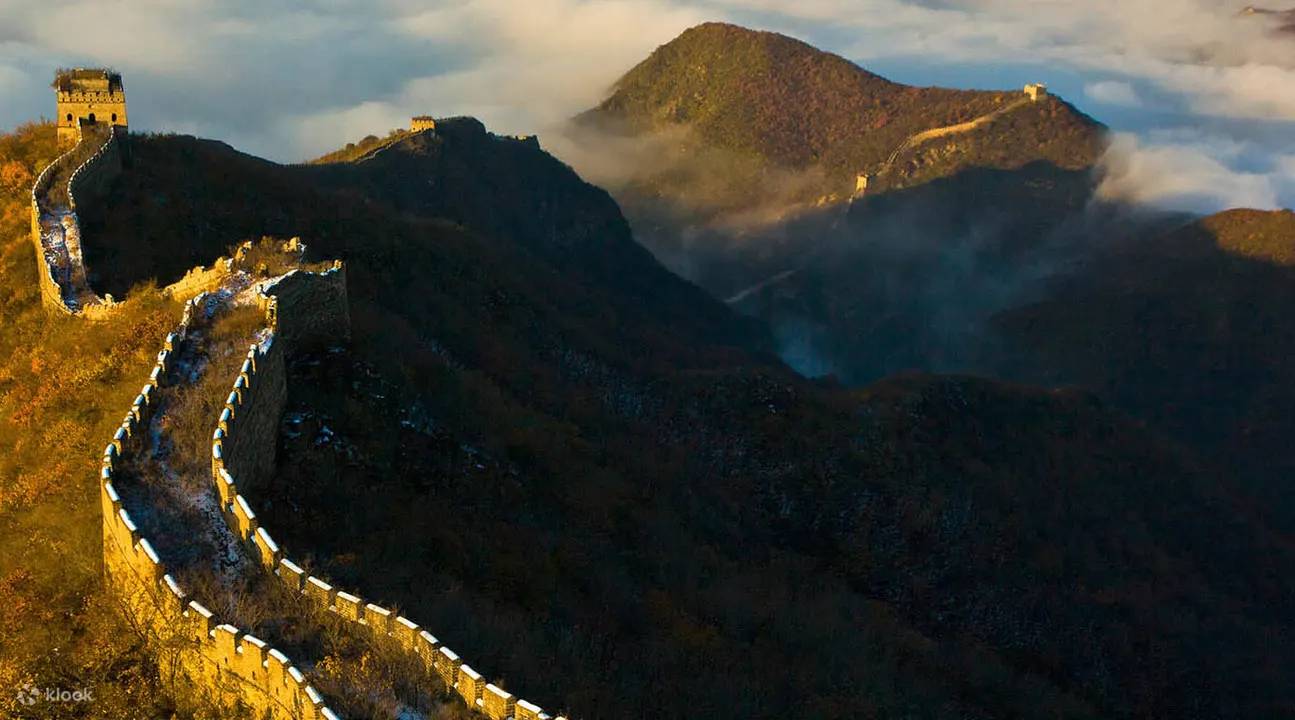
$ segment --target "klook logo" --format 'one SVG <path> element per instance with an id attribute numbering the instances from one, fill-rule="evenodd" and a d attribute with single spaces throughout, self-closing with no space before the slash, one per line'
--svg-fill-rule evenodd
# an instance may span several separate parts
<path id="1" fill-rule="evenodd" d="M 39 702 L 87 702 L 93 699 L 91 691 L 87 689 L 70 690 L 55 688 L 41 688 L 29 683 L 18 690 L 16 697 L 20 704 L 30 707 L 35 705 Z"/>
<path id="2" fill-rule="evenodd" d="M 36 704 L 40 698 L 41 694 L 38 688 L 29 683 L 18 690 L 17 695 L 17 699 L 20 704 L 27 706 L 31 706 Z"/>

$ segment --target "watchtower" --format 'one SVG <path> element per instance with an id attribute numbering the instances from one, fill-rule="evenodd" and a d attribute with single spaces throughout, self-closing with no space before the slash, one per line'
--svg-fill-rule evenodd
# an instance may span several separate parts
<path id="1" fill-rule="evenodd" d="M 436 126 L 435 120 L 432 116 L 424 115 L 416 116 L 411 119 L 411 132 L 421 132 L 427 130 L 433 130 Z"/>
<path id="2" fill-rule="evenodd" d="M 853 197 L 859 197 L 866 194 L 871 180 L 871 175 L 866 173 L 858 173 L 856 176 L 856 183 L 853 195 Z"/>
<path id="3" fill-rule="evenodd" d="M 56 91 L 58 146 L 64 149 L 72 147 L 81 140 L 81 125 L 128 126 L 125 94 L 120 73 L 101 68 L 93 69 L 77 68 L 58 70 L 52 86 Z"/>
<path id="4" fill-rule="evenodd" d="M 1027 84 L 1024 88 L 1024 93 L 1029 97 L 1031 101 L 1037 101 L 1041 98 L 1046 97 L 1048 93 L 1047 85 L 1042 83 L 1037 83 L 1033 84 Z"/>

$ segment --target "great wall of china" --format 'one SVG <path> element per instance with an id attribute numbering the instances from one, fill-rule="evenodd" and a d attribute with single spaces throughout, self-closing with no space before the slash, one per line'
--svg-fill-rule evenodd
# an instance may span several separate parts
<path id="1" fill-rule="evenodd" d="M 32 240 L 41 266 L 40 289 L 44 304 L 58 312 L 78 315 L 91 319 L 103 318 L 114 302 L 110 298 L 100 298 L 89 286 L 81 251 L 80 224 L 76 212 L 78 196 L 83 204 L 100 199 L 110 184 L 122 171 L 121 131 L 115 125 L 104 130 L 83 132 L 81 141 L 56 159 L 41 172 L 33 186 L 31 197 Z M 65 175 L 66 181 L 58 182 Z"/>
<path id="2" fill-rule="evenodd" d="M 866 193 L 873 179 L 885 177 L 893 172 L 900 158 L 906 153 L 911 152 L 934 139 L 969 133 L 990 123 L 1016 110 L 1048 97 L 1047 85 L 1040 83 L 1024 85 L 1023 95 L 992 111 L 967 121 L 946 126 L 928 129 L 909 136 L 895 148 L 885 161 L 869 172 L 860 172 L 856 177 L 856 183 L 853 197 L 857 197 Z"/>
<path id="3" fill-rule="evenodd" d="M 310 575 L 285 555 L 238 489 L 273 471 L 279 419 L 287 402 L 285 358 L 297 345 L 345 343 L 350 331 L 344 266 L 335 260 L 326 271 L 298 269 L 255 283 L 234 258 L 216 260 L 211 268 L 195 268 L 162 293 L 185 304 L 183 319 L 164 341 L 154 367 L 104 452 L 99 480 L 105 572 L 108 587 L 122 599 L 130 621 L 180 688 L 196 689 L 223 707 L 237 707 L 253 716 L 289 720 L 333 720 L 337 717 L 300 668 L 267 642 L 219 619 L 183 588 L 135 519 L 152 515 L 153 508 L 129 507 L 119 491 L 130 461 L 149 450 L 168 405 L 158 399 L 174 385 L 187 382 L 177 360 L 199 342 L 218 305 L 240 299 L 257 303 L 266 323 L 244 359 L 218 418 L 213 418 L 209 492 L 227 526 L 268 576 L 318 611 L 340 619 L 370 636 L 388 641 L 477 712 L 492 719 L 540 720 L 552 717 L 538 706 L 484 681 L 483 676 L 416 622 Z M 111 323 L 116 302 L 91 290 L 81 249 L 81 229 L 75 208 L 80 203 L 102 201 L 111 182 L 122 173 L 128 137 L 124 128 L 109 126 L 106 131 L 79 126 L 78 143 L 43 170 L 31 190 L 31 235 L 38 262 L 42 302 L 51 312 Z M 295 241 L 283 248 L 305 254 Z"/>
<path id="4" fill-rule="evenodd" d="M 867 171 L 856 173 L 854 190 L 841 210 L 848 213 L 853 203 L 878 187 L 876 180 L 888 180 L 893 175 L 901 157 L 916 150 L 932 140 L 969 133 L 987 125 L 1012 112 L 1048 97 L 1047 85 L 1039 83 L 1025 85 L 1021 96 L 990 112 L 961 123 L 924 130 L 907 137 L 896 147 L 884 161 Z M 797 267 L 782 270 L 732 294 L 723 301 L 729 305 L 736 305 L 768 288 L 776 286 L 799 274 L 810 266 L 815 255 L 812 251 Z M 839 196 L 834 194 L 821 199 L 812 206 L 820 207 Z"/>
<path id="5" fill-rule="evenodd" d="M 224 704 L 240 705 L 273 718 L 336 720 L 337 716 L 324 705 L 324 700 L 286 656 L 263 641 L 217 619 L 201 604 L 191 598 L 164 566 L 151 542 L 143 536 L 114 486 L 117 467 L 140 448 L 146 429 L 154 418 L 155 399 L 171 367 L 170 362 L 195 327 L 205 319 L 205 292 L 186 303 L 184 319 L 167 337 L 154 368 L 112 440 L 105 448 L 100 477 L 105 573 L 111 587 L 121 598 L 158 658 L 160 666 L 173 668 L 193 686 L 201 688 Z"/>
<path id="6" fill-rule="evenodd" d="M 324 284 L 322 289 L 312 289 L 309 277 L 295 270 L 265 289 L 278 295 L 266 303 L 267 342 L 252 345 L 219 415 L 211 444 L 211 478 L 230 528 L 269 573 L 293 593 L 300 594 L 319 607 L 372 632 L 395 639 L 406 651 L 414 654 L 468 705 L 495 720 L 537 720 L 550 717 L 538 706 L 484 681 L 483 676 L 420 625 L 383 607 L 336 588 L 321 578 L 306 573 L 283 553 L 239 490 L 239 483 L 249 484 L 272 463 L 277 419 L 284 410 L 287 394 L 283 391 L 285 355 L 296 343 L 333 340 L 346 328 L 336 323 L 330 308 L 336 308 L 340 290 L 344 310 L 344 285 Z M 317 277 L 327 279 L 332 272 L 343 279 L 340 265 Z M 289 310 L 288 299 L 298 307 Z"/>

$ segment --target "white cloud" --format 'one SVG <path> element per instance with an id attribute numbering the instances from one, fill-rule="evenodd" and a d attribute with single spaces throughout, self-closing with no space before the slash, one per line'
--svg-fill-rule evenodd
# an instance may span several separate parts
<path id="1" fill-rule="evenodd" d="M 1279 209 L 1278 187 L 1295 176 L 1295 167 L 1278 163 L 1265 173 L 1237 171 L 1223 162 L 1239 150 L 1226 138 L 1213 146 L 1208 138 L 1197 138 L 1192 142 L 1142 141 L 1131 135 L 1121 134 L 1116 136 L 1102 163 L 1105 177 L 1098 194 L 1108 200 L 1145 204 L 1165 209 L 1195 212 L 1213 212 L 1234 207 L 1251 207 L 1261 209 Z"/>
<path id="2" fill-rule="evenodd" d="M 706 19 L 705 11 L 669 0 L 533 0 L 524 4 L 503 0 L 379 1 L 341 0 L 327 4 L 260 2 L 256 0 L 140 0 L 129 3 L 104 3 L 97 0 L 48 0 L 19 4 L 0 0 L 0 67 L 22 58 L 29 79 L 44 87 L 54 67 L 62 65 L 111 65 L 124 72 L 133 107 L 132 117 L 141 129 L 191 128 L 276 159 L 293 159 L 316 154 L 371 132 L 381 132 L 412 113 L 475 114 L 501 132 L 531 132 L 594 103 L 621 72 L 682 30 Z M 0 127 L 24 120 L 0 102 Z M 37 98 L 24 105 L 48 103 L 48 98 Z M 359 129 L 367 120 L 381 126 Z M 20 38 L 27 46 L 5 45 Z"/>
<path id="3" fill-rule="evenodd" d="M 1200 112 L 1214 116 L 1295 121 L 1295 69 L 1263 64 L 1248 63 L 1243 65 L 1226 67 L 1182 64 L 1163 68 L 1158 77 L 1163 86 L 1176 91 L 1190 98 L 1192 106 Z"/>
<path id="4" fill-rule="evenodd" d="M 1236 18 L 1243 3 L 1206 0 L 980 0 L 957 2 L 901 2 L 897 0 L 812 0 L 787 7 L 772 0 L 717 0 L 716 4 L 732 12 L 750 12 L 786 30 L 815 29 L 815 23 L 833 24 L 819 30 L 848 31 L 855 37 L 837 49 L 857 60 L 902 56 L 941 61 L 1038 63 L 1091 72 L 1115 73 L 1141 79 L 1177 95 L 1199 112 L 1222 117 L 1295 120 L 1295 40 L 1274 34 L 1263 18 Z"/>
<path id="5" fill-rule="evenodd" d="M 1035 79 L 1049 80 L 1110 115 L 1142 138 L 1137 172 L 1187 161 L 1167 150 L 1182 144 L 1152 134 L 1159 125 L 1209 127 L 1215 151 L 1189 150 L 1235 174 L 1244 192 L 1211 192 L 1208 197 L 1270 199 L 1253 180 L 1265 177 L 1282 203 L 1295 201 L 1288 174 L 1262 159 L 1295 156 L 1295 40 L 1274 36 L 1262 18 L 1236 18 L 1243 0 L 805 0 L 536 0 L 336 0 L 327 4 L 254 0 L 137 0 L 124 4 L 92 0 L 0 0 L 0 128 L 52 111 L 47 86 L 53 67 L 70 64 L 111 64 L 126 73 L 134 120 L 140 129 L 185 130 L 229 141 L 242 149 L 284 161 L 310 157 L 370 133 L 382 133 L 417 113 L 476 115 L 499 132 L 535 132 L 594 104 L 617 76 L 688 26 L 707 20 L 727 20 L 787 32 L 853 59 L 917 68 L 907 80 L 927 82 L 920 73 L 956 69 L 959 83 L 1000 88 Z M 1231 158 L 1216 152 L 1226 138 L 1256 147 Z M 1256 122 L 1268 124 L 1263 138 L 1252 137 Z"/>
<path id="6" fill-rule="evenodd" d="M 507 130 L 517 132 L 552 124 L 596 103 L 619 75 L 681 31 L 706 19 L 703 13 L 662 0 L 546 0 L 519 4 L 510 0 L 473 0 L 451 10 L 435 9 L 400 24 L 403 33 L 430 40 L 445 39 L 447 24 L 471 35 L 480 54 L 477 62 L 453 72 L 439 73 L 413 79 L 406 88 L 406 96 L 427 104 L 443 97 L 457 104 L 460 111 L 483 115 L 485 120 L 497 119 L 508 125 Z"/>
<path id="7" fill-rule="evenodd" d="M 1085 94 L 1094 101 L 1108 105 L 1131 107 L 1137 107 L 1141 106 L 1141 101 L 1132 85 L 1126 82 L 1105 80 L 1086 84 L 1084 88 Z"/>

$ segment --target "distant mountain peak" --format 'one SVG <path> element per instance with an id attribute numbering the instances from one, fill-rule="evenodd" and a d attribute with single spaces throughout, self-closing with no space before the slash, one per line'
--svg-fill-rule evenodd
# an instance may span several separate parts
<path id="1" fill-rule="evenodd" d="M 724 23 L 706 23 L 687 30 L 659 48 L 620 78 L 605 101 L 577 118 L 577 125 L 640 138 L 683 129 L 686 143 L 669 143 L 681 162 L 697 164 L 702 153 L 719 151 L 726 157 L 706 159 L 708 167 L 666 172 L 665 176 L 715 175 L 720 165 L 731 169 L 705 183 L 716 195 L 714 204 L 736 209 L 760 204 L 770 186 L 769 177 L 779 172 L 812 173 L 815 177 L 797 178 L 795 203 L 849 199 L 864 175 L 887 175 L 871 185 L 873 189 L 921 184 L 971 167 L 1016 169 L 1041 160 L 1066 170 L 1086 169 L 1094 164 L 1105 145 L 1103 127 L 1059 98 L 1021 88 L 996 92 L 907 86 L 879 76 L 842 57 L 787 36 Z M 698 197 L 695 188 L 662 187 L 653 180 L 654 190 L 665 196 Z"/>

